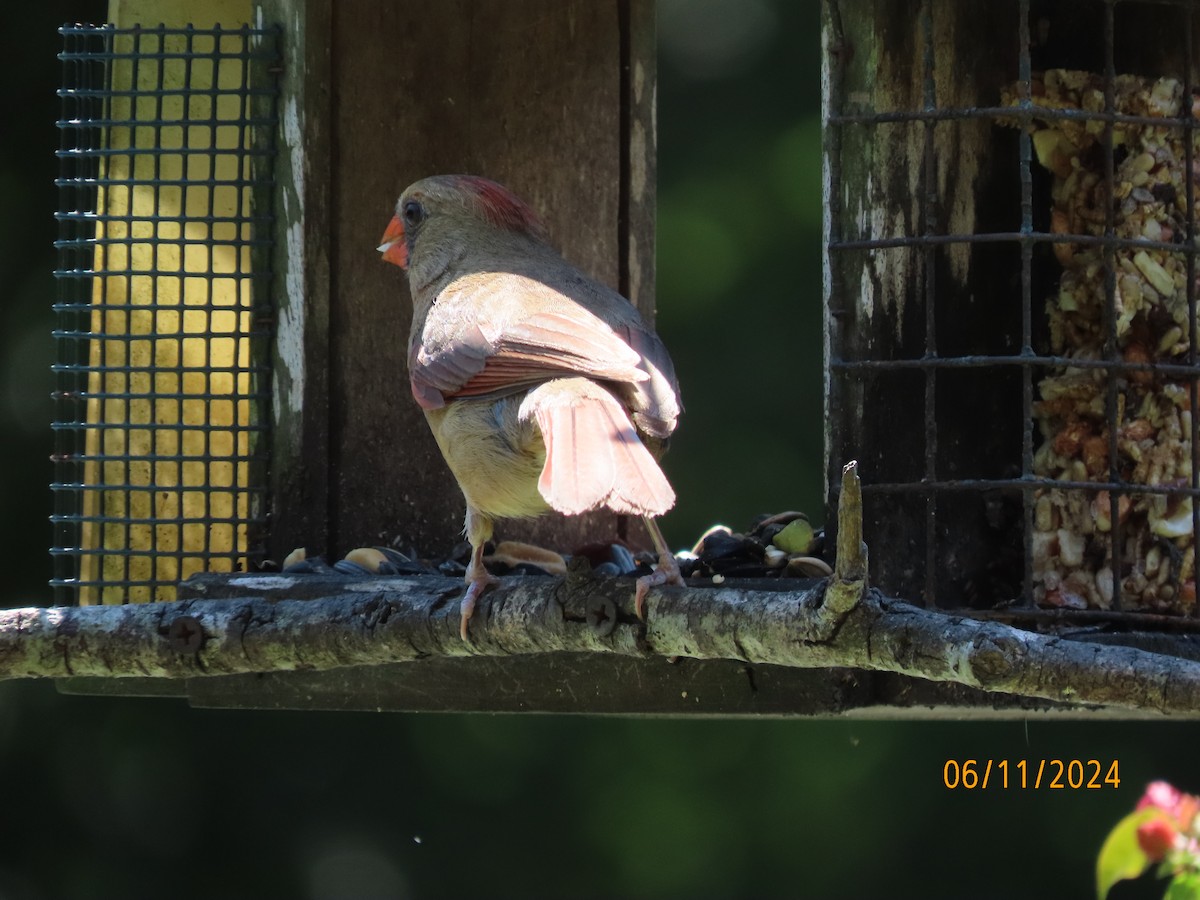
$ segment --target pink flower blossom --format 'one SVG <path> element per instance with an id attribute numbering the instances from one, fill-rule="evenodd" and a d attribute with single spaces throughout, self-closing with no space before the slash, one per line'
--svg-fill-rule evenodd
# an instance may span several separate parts
<path id="1" fill-rule="evenodd" d="M 1172 785 L 1164 781 L 1156 781 L 1149 784 L 1135 809 L 1139 810 L 1153 808 L 1163 811 L 1170 819 L 1177 832 L 1190 829 L 1200 809 L 1200 798 L 1180 791 Z"/>
<path id="2" fill-rule="evenodd" d="M 1174 848 L 1178 836 L 1178 832 L 1173 823 L 1166 818 L 1156 817 L 1140 825 L 1137 829 L 1136 835 L 1139 846 L 1150 862 L 1156 863 L 1162 861 L 1170 850 Z"/>

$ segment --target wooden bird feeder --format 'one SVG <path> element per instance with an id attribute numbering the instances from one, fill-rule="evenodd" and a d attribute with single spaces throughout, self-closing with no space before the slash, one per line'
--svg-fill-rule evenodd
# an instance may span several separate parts
<path id="1" fill-rule="evenodd" d="M 153 150 L 162 165 L 173 159 L 159 132 L 136 127 L 140 99 L 102 111 L 100 219 L 135 254 L 158 242 L 138 295 L 100 264 L 90 297 L 66 306 L 90 318 L 75 331 L 77 367 L 88 370 L 67 432 L 85 485 L 61 514 L 97 581 L 82 602 L 238 597 L 258 588 L 242 575 L 178 581 L 220 556 L 232 570 L 303 547 L 337 556 L 354 547 L 403 541 L 433 553 L 461 540 L 463 500 L 408 392 L 405 350 L 412 306 L 403 280 L 374 250 L 400 189 L 429 174 L 469 172 L 502 181 L 540 212 L 563 254 L 654 317 L 656 12 L 652 0 L 377 3 L 366 0 L 240 0 L 188 4 L 184 23 L 175 4 L 113 0 L 114 27 L 241 28 L 246 47 L 278 49 L 244 58 L 245 159 L 223 160 L 219 126 L 187 151 L 206 171 L 185 171 L 176 221 L 203 223 L 226 180 L 237 183 L 230 213 L 261 239 L 238 246 L 228 294 L 169 294 L 169 280 L 188 273 L 186 234 L 154 232 L 155 213 L 113 184 L 124 152 Z M 1050 182 L 1032 152 L 1034 69 L 1073 68 L 1098 73 L 1111 170 L 1116 73 L 1175 78 L 1187 97 L 1200 75 L 1192 50 L 1198 19 L 1186 3 L 1120 1 L 824 0 L 822 30 L 826 147 L 829 523 L 838 499 L 836 470 L 849 457 L 861 459 L 872 584 L 933 606 L 977 609 L 1012 600 L 1036 624 L 1035 588 L 1063 593 L 1033 561 L 1042 485 L 1035 464 L 1038 390 L 1066 353 L 1043 348 L 1044 290 L 1057 283 L 1051 244 L 1073 234 L 1115 272 L 1122 252 L 1110 221 L 1099 236 L 1049 226 Z M 65 692 L 175 695 L 204 706 L 711 715 L 929 714 L 1024 715 L 1053 704 L 884 673 L 559 652 L 494 659 L 462 657 L 320 671 L 166 679 L 63 678 Z M 178 470 L 131 459 L 157 453 L 154 435 L 186 431 L 188 386 L 152 380 L 159 339 L 195 349 L 200 369 L 222 339 L 232 379 L 201 391 L 210 411 L 234 395 L 229 413 L 203 447 L 225 449 L 231 469 L 207 469 L 189 495 L 184 446 Z M 561 549 L 626 533 L 617 516 L 502 523 L 503 535 Z M 184 531 L 195 504 L 211 518 L 214 479 L 232 478 L 222 554 L 194 554 Z M 191 345 L 186 322 L 140 346 L 131 331 L 160 327 L 173 302 L 182 316 L 205 303 L 237 309 L 227 337 L 205 319 L 202 344 Z M 159 42 L 158 81 L 132 69 L 103 73 L 109 89 L 160 98 L 175 76 Z M 1121 495 L 1137 495 L 1118 467 L 1090 473 L 1083 471 L 1118 515 Z M 1185 346 L 1167 374 L 1196 393 L 1196 352 Z M 167 635 L 178 652 L 195 652 L 200 633 L 184 615 Z M 1160 232 L 1155 247 L 1195 274 L 1194 247 L 1173 247 Z M 98 583 L 109 570 L 144 581 L 144 596 Z M 104 469 L 102 434 L 119 432 L 121 471 Z M 1150 371 L 1154 359 L 1089 362 L 1097 371 Z M 219 76 L 195 69 L 183 87 L 220 92 Z M 125 355 L 94 358 L 102 325 Z M 1195 285 L 1183 293 L 1184 325 L 1195 332 Z M 291 600 L 329 588 L 317 579 L 288 589 Z M 1192 139 L 1191 110 L 1168 115 L 1181 133 Z M 1116 354 L 1124 337 L 1114 332 L 1098 344 Z M 119 486 L 124 500 L 110 508 L 107 492 Z M 1198 494 L 1195 474 L 1179 496 Z M 142 180 L 162 188 L 157 168 Z"/>

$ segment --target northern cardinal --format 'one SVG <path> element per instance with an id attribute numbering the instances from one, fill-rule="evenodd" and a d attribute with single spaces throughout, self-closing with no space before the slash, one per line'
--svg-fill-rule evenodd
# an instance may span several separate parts
<path id="1" fill-rule="evenodd" d="M 544 228 L 530 207 L 498 183 L 476 176 L 454 175 L 425 178 L 404 189 L 378 248 L 385 260 L 406 269 L 414 310 L 408 348 L 410 387 L 467 502 L 465 531 L 472 549 L 459 631 L 465 641 L 477 597 L 497 580 L 484 569 L 483 552 L 497 518 L 538 516 L 552 509 L 570 516 L 601 508 L 644 517 L 660 560 L 653 573 L 638 579 L 634 606 L 642 618 L 645 593 L 654 584 L 681 583 L 679 568 L 653 519 L 674 505 L 675 495 L 654 456 L 674 429 L 681 409 L 674 369 L 665 347 L 627 299 L 578 271 L 549 244 Z"/>

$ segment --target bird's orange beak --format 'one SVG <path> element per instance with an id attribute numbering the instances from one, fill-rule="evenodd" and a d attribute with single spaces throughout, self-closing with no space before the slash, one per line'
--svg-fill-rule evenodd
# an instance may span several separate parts
<path id="1" fill-rule="evenodd" d="M 377 249 L 382 255 L 383 260 L 396 265 L 403 269 L 407 269 L 408 261 L 408 251 L 403 224 L 398 217 L 394 215 L 388 224 Z"/>

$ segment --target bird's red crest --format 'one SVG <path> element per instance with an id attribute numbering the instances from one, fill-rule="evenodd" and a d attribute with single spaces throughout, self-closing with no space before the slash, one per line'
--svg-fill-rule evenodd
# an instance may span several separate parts
<path id="1" fill-rule="evenodd" d="M 538 217 L 528 205 L 500 184 L 478 176 L 460 176 L 460 183 L 472 192 L 477 199 L 478 208 L 491 223 L 499 227 L 515 231 L 524 231 L 540 237 L 545 237 L 545 229 Z"/>

